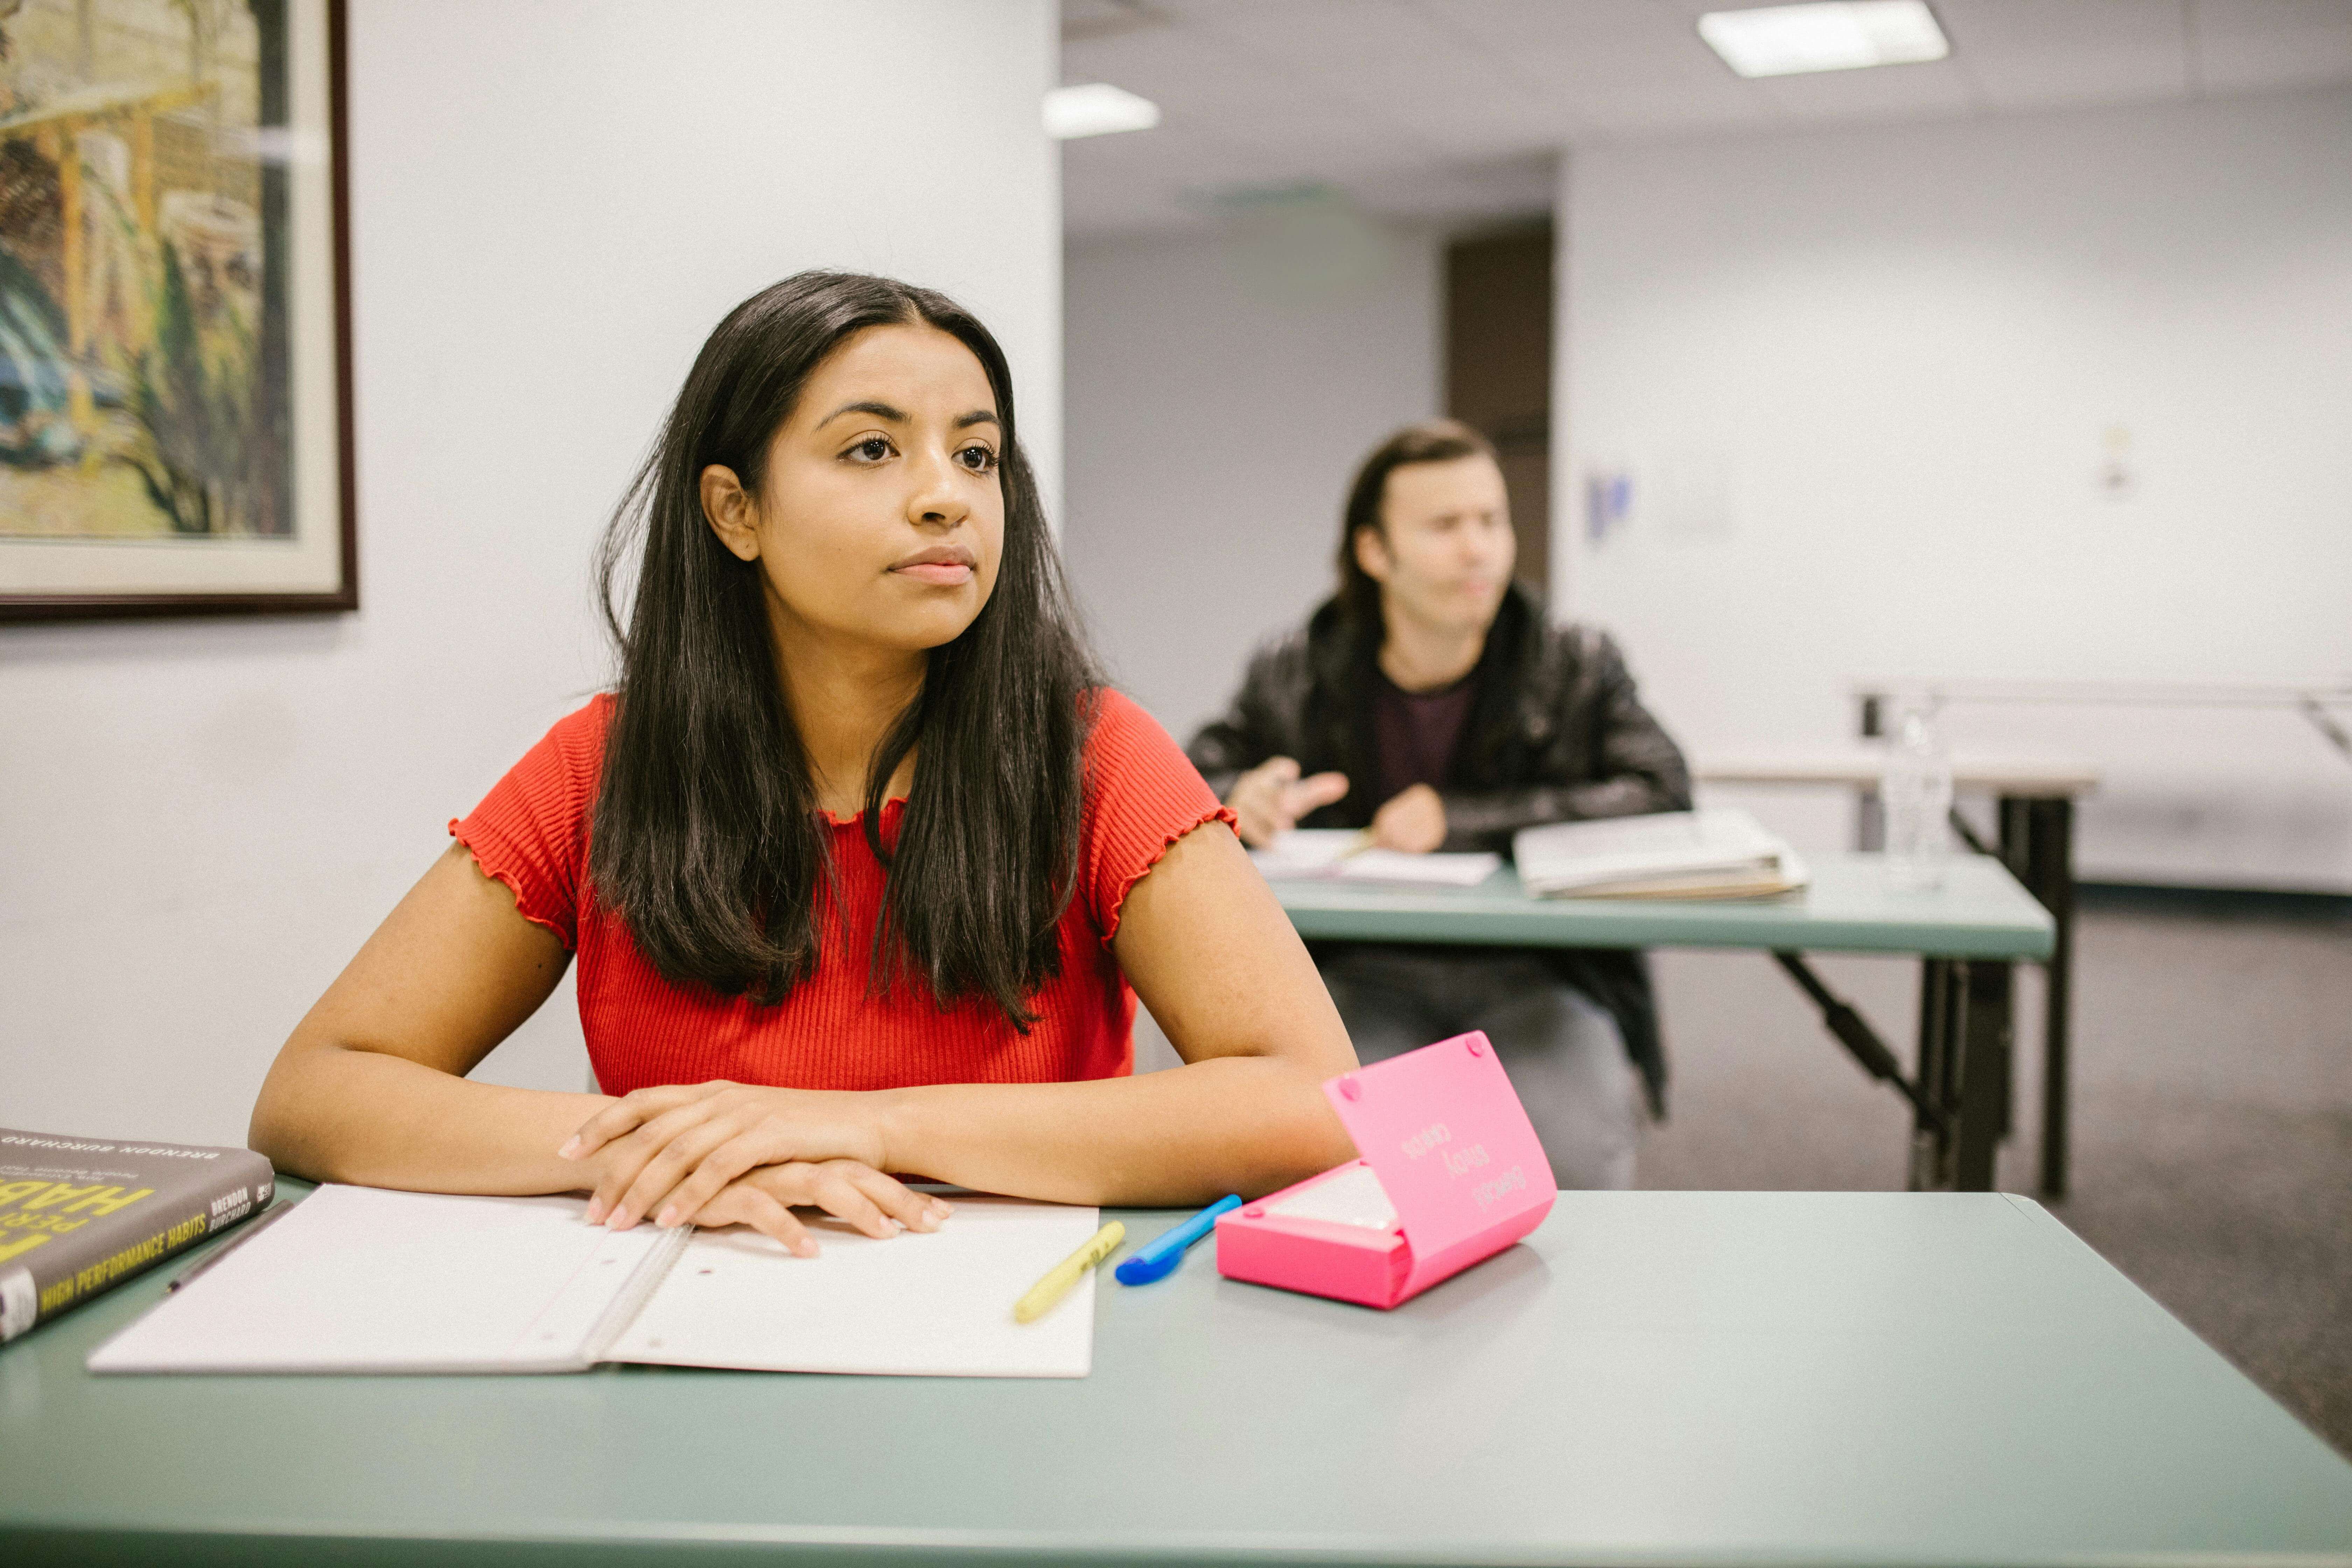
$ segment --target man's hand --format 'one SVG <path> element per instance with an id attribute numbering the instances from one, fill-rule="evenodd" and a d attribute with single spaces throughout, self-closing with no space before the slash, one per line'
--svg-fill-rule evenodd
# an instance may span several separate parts
<path id="1" fill-rule="evenodd" d="M 1413 854 L 1433 852 L 1444 842 L 1447 829 L 1442 798 L 1430 785 L 1415 784 L 1393 796 L 1378 810 L 1370 827 L 1374 847 Z"/>
<path id="2" fill-rule="evenodd" d="M 1345 773 L 1327 772 L 1301 779 L 1299 763 L 1287 756 L 1276 757 L 1239 776 L 1224 802 L 1236 813 L 1238 833 L 1244 843 L 1252 847 L 1263 847 L 1306 816 L 1345 796 L 1349 786 Z"/>

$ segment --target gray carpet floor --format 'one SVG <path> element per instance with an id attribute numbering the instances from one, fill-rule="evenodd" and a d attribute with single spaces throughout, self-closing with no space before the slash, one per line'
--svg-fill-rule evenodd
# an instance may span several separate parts
<path id="1" fill-rule="evenodd" d="M 2074 1192 L 2052 1212 L 2336 1447 L 2352 1457 L 2352 923 L 2087 911 L 2077 921 Z M 1647 1134 L 1639 1158 L 1642 1186 L 1685 1189 L 1900 1189 L 1904 1181 L 1908 1111 L 1895 1091 L 1868 1080 L 1822 1029 L 1804 999 L 1763 954 L 1684 952 L 1654 956 L 1675 1069 L 1672 1121 Z M 1916 965 L 1885 959 L 1822 959 L 1816 967 L 1908 1058 Z M 2018 1136 L 2001 1152 L 2000 1186 L 2032 1194 L 2038 1172 L 2040 976 L 2029 972 L 2020 989 Z"/>

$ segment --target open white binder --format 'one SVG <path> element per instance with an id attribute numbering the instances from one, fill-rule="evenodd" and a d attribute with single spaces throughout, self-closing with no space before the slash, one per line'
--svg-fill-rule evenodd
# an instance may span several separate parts
<path id="1" fill-rule="evenodd" d="M 1743 810 L 1719 808 L 1570 822 L 1522 829 L 1514 837 L 1514 857 L 1524 889 L 1534 897 L 1716 898 L 1769 896 L 1805 887 L 1810 874 L 1791 847 Z"/>
<path id="2" fill-rule="evenodd" d="M 327 1185 L 92 1354 L 92 1373 L 560 1373 L 612 1362 L 800 1372 L 983 1376 L 1084 1376 L 1090 1371 L 1094 1297 L 1090 1279 L 1037 1323 L 1016 1325 L 1012 1303 L 1097 1229 L 1097 1210 L 963 1194 L 940 1230 L 874 1240 L 837 1224 L 816 1224 L 822 1255 L 803 1260 L 749 1228 L 609 1231 L 583 1223 L 584 1198 L 457 1196 Z"/>

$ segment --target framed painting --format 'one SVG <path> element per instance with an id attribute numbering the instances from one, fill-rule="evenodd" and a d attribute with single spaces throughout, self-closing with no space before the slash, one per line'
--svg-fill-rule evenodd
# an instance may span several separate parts
<path id="1" fill-rule="evenodd" d="M 347 610 L 357 606 L 352 441 L 342 0 L 0 0 L 0 619 Z"/>

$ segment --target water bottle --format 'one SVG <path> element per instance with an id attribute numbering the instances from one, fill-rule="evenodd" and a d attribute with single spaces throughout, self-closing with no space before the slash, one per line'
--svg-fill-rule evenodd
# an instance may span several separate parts
<path id="1" fill-rule="evenodd" d="M 1899 890 L 1931 890 L 1941 886 L 1949 848 L 1949 816 L 1953 795 L 1952 770 L 1935 727 L 1932 704 L 1924 700 L 1904 701 L 1896 707 L 1880 787 L 1885 823 L 1885 845 L 1890 886 Z"/>

